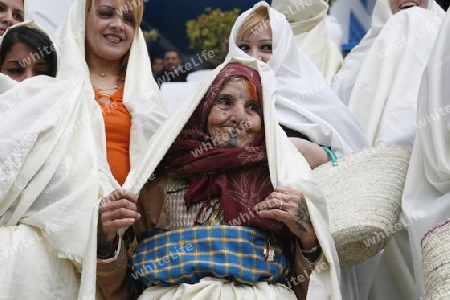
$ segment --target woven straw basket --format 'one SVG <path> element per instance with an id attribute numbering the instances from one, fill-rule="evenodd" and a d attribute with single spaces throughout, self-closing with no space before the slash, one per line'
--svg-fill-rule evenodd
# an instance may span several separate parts
<path id="1" fill-rule="evenodd" d="M 450 258 L 449 254 L 450 236 L 450 219 L 438 226 L 432 231 L 428 233 L 422 242 L 422 251 L 423 259 L 422 263 L 424 275 L 426 295 L 428 300 L 446 300 L 450 299 Z"/>
<path id="2" fill-rule="evenodd" d="M 378 146 L 376 147 L 369 147 L 338 159 L 338 166 L 332 166 L 330 162 L 313 170 L 313 179 L 321 189 L 327 201 L 329 220 L 329 229 L 334 239 L 340 262 L 341 267 L 346 267 L 357 264 L 377 254 L 387 243 L 390 239 L 395 225 L 399 220 L 401 209 L 401 200 L 411 152 L 406 148 L 394 146 Z"/>

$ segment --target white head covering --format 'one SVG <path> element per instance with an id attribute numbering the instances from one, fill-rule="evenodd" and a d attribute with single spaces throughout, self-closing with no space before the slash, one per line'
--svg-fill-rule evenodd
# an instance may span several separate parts
<path id="1" fill-rule="evenodd" d="M 131 115 L 130 156 L 131 169 L 136 166 L 141 154 L 145 149 L 144 146 L 165 119 L 166 115 L 165 108 L 161 100 L 159 89 L 151 73 L 151 66 L 145 40 L 141 29 L 138 29 L 132 44 L 126 72 L 126 77 L 124 89 L 123 103 Z M 73 4 L 69 12 L 68 18 L 64 24 L 59 28 L 56 34 L 56 40 L 61 50 L 63 58 L 59 77 L 64 78 L 72 76 L 74 72 L 79 73 L 84 76 L 88 85 L 85 89 L 94 102 L 94 93 L 90 83 L 89 70 L 85 58 L 85 22 L 86 18 L 85 11 L 86 0 L 76 0 Z M 99 133 L 99 151 L 103 153 L 103 157 L 106 158 L 106 141 L 104 127 L 101 123 L 97 125 L 101 126 Z M 109 167 L 105 166 L 103 171 L 110 174 Z M 114 188 L 120 187 L 115 180 L 113 180 Z M 98 113 L 102 114 L 99 107 Z M 110 192 L 106 191 L 103 194 Z"/>
<path id="2" fill-rule="evenodd" d="M 450 43 L 448 39 L 450 32 L 450 14 L 447 13 L 442 25 L 428 63 L 423 75 L 418 98 L 418 130 L 415 141 L 404 191 L 402 203 L 403 213 L 412 220 L 411 225 L 407 227 L 409 234 L 413 260 L 414 273 L 417 289 L 417 297 L 421 296 L 425 299 L 422 265 L 421 240 L 429 230 L 450 217 L 450 153 L 448 149 L 450 142 L 450 101 Z"/>
<path id="3" fill-rule="evenodd" d="M 339 288 L 339 265 L 334 243 L 327 227 L 327 210 L 325 200 L 315 185 L 311 181 L 311 170 L 305 159 L 296 149 L 286 136 L 278 124 L 274 105 L 272 100 L 275 96 L 276 82 L 273 72 L 267 64 L 252 58 L 227 58 L 225 62 L 212 71 L 210 78 L 202 84 L 160 128 L 146 146 L 146 154 L 140 162 L 141 167 L 133 169 L 129 176 L 136 179 L 134 182 L 137 187 L 142 186 L 157 166 L 184 126 L 222 68 L 229 63 L 238 62 L 254 68 L 261 75 L 264 103 L 263 108 L 265 136 L 271 138 L 266 138 L 266 144 L 271 181 L 274 187 L 282 185 L 291 187 L 302 191 L 308 199 L 307 204 L 317 236 L 329 266 L 326 270 L 313 272 L 310 281 L 307 299 L 316 300 L 341 299 Z M 134 190 L 135 186 L 130 188 Z"/>
<path id="4" fill-rule="evenodd" d="M 377 0 L 372 13 L 372 23 L 371 27 L 358 45 L 345 57 L 343 66 L 336 76 L 332 84 L 333 88 L 341 100 L 346 104 L 349 102 L 355 82 L 357 78 L 364 60 L 373 43 L 380 33 L 387 22 L 393 15 L 389 0 Z M 429 0 L 428 6 L 428 10 L 434 13 L 441 19 L 443 19 L 445 12 L 434 0 Z"/>
<path id="5" fill-rule="evenodd" d="M 329 83 L 343 64 L 343 58 L 338 46 L 328 38 L 328 34 L 329 28 L 327 22 L 331 19 L 327 14 L 329 6 L 326 1 L 312 1 L 307 4 L 311 5 L 302 5 L 296 0 L 272 0 L 271 6 L 275 9 L 285 14 L 291 26 L 294 36 L 295 41 L 297 45 L 319 69 Z"/>
<path id="6" fill-rule="evenodd" d="M 261 1 L 252 8 L 241 14 L 234 25 L 229 40 L 229 52 L 228 57 L 250 57 L 239 48 L 235 42 L 239 28 L 249 14 L 259 6 L 266 6 L 269 12 L 271 29 L 273 34 L 273 54 L 267 63 L 275 73 L 277 86 L 277 96 L 275 102 L 279 123 L 289 128 L 302 133 L 309 137 L 312 142 L 329 147 L 339 155 L 347 154 L 366 146 L 367 142 L 351 114 L 334 93 L 317 68 L 298 48 L 294 41 L 292 31 L 288 22 L 283 14 L 270 7 L 266 2 Z"/>
<path id="7" fill-rule="evenodd" d="M 97 118 L 101 119 L 101 115 L 96 115 L 93 102 L 82 91 L 83 78 L 74 73 L 71 78 L 61 79 L 39 76 L 27 79 L 21 83 L 13 82 L 7 75 L 0 74 L 0 84 L 3 92 L 0 96 L 1 125 L 0 138 L 1 142 L 0 153 L 0 231 L 0 253 L 8 255 L 2 257 L 0 276 L 0 294 L 6 298 L 29 299 L 45 299 L 59 297 L 66 299 L 95 298 L 96 258 L 96 227 L 98 214 L 96 206 L 98 197 L 99 177 L 95 136 L 91 124 Z M 40 29 L 33 21 L 15 25 Z M 23 289 L 22 282 L 26 282 L 30 285 Z"/>

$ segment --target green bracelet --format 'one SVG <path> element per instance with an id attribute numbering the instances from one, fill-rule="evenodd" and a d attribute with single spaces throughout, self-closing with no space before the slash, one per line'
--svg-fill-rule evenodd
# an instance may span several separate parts
<path id="1" fill-rule="evenodd" d="M 332 166 L 338 166 L 337 158 L 334 152 L 329 148 L 325 146 L 322 146 L 322 149 L 326 152 L 330 159 L 331 160 Z"/>

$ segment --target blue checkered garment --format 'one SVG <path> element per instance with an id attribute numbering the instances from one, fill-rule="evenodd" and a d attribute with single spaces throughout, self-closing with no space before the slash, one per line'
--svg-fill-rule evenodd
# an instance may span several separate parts
<path id="1" fill-rule="evenodd" d="M 223 226 L 199 226 L 176 230 L 166 231 L 158 230 L 149 237 L 142 240 L 132 256 L 133 267 L 132 274 L 133 278 L 141 280 L 147 286 L 157 285 L 162 286 L 169 286 L 184 283 L 198 283 L 204 277 L 224 278 L 230 281 L 244 284 L 253 285 L 259 281 L 274 283 L 285 279 L 289 271 L 290 264 L 287 257 L 283 254 L 280 246 L 270 244 L 270 249 L 274 251 L 273 261 L 265 260 L 264 249 L 267 249 L 269 233 L 250 227 L 221 225 Z"/>

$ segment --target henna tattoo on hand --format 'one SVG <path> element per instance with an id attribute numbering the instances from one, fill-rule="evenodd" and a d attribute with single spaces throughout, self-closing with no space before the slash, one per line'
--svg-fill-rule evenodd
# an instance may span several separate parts
<path id="1" fill-rule="evenodd" d="M 118 243 L 118 237 L 116 234 L 116 238 L 112 241 L 107 241 L 107 235 L 103 230 L 102 222 L 101 217 L 101 211 L 99 210 L 98 228 L 97 239 L 97 257 L 101 259 L 105 259 L 110 258 L 115 255 L 114 254 L 115 250 L 117 249 Z"/>
<path id="2" fill-rule="evenodd" d="M 304 222 L 310 226 L 312 227 L 312 224 L 310 219 L 310 215 L 306 205 L 306 201 L 304 197 L 303 197 L 300 202 L 298 206 L 297 226 L 300 230 L 306 233 L 308 232 L 308 231 L 304 225 L 303 221 Z"/>

